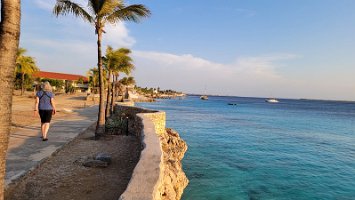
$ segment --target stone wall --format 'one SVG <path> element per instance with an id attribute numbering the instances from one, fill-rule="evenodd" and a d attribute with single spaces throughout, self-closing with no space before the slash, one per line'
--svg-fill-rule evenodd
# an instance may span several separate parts
<path id="1" fill-rule="evenodd" d="M 155 111 L 137 107 L 133 107 L 133 105 L 122 105 L 119 104 L 115 106 L 115 116 L 120 117 L 124 116 L 129 118 L 129 131 L 137 136 L 141 137 L 143 148 L 140 159 L 133 173 L 129 184 L 125 192 L 121 195 L 120 200 L 131 200 L 135 199 L 146 200 L 155 200 L 170 199 L 179 200 L 185 187 L 187 186 L 188 180 L 182 169 L 181 161 L 187 148 L 186 144 L 175 131 L 165 128 L 166 122 L 166 116 L 164 112 Z"/>
<path id="2" fill-rule="evenodd" d="M 152 120 L 153 123 L 155 128 L 155 131 L 158 136 L 161 136 L 167 131 L 165 130 L 166 126 L 166 113 L 164 112 L 156 112 L 152 113 L 144 113 L 144 117 L 145 116 L 151 120 Z"/>
<path id="3" fill-rule="evenodd" d="M 126 102 L 122 103 L 116 103 L 116 105 L 114 111 L 114 117 L 121 118 L 128 118 L 129 122 L 128 125 L 128 129 L 129 133 L 131 133 L 137 136 L 141 136 L 143 127 L 142 119 L 136 115 L 139 113 L 145 113 L 149 115 L 147 116 L 154 116 L 154 114 L 160 115 L 164 116 L 161 120 L 164 120 L 164 127 L 165 129 L 165 116 L 165 112 L 160 112 L 142 108 L 136 107 L 134 107 L 134 103 L 132 102 Z M 163 122 L 160 123 L 162 126 Z"/>

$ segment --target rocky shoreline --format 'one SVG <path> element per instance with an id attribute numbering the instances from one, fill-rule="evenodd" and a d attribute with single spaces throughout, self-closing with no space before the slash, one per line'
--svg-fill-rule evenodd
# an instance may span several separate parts
<path id="1" fill-rule="evenodd" d="M 182 164 L 181 162 L 187 149 L 186 142 L 180 138 L 179 134 L 173 129 L 167 128 L 165 133 L 161 135 L 160 139 L 162 147 L 163 155 L 161 166 L 160 178 L 157 184 L 157 195 L 154 199 L 169 200 L 177 200 L 181 199 L 183 192 L 189 182 L 182 168 Z"/>
<path id="2" fill-rule="evenodd" d="M 141 142 L 143 147 L 140 158 L 135 168 L 128 186 L 126 190 L 120 197 L 121 200 L 130 199 L 136 199 L 173 200 L 177 200 L 181 199 L 183 191 L 188 184 L 188 180 L 182 168 L 181 160 L 182 160 L 187 149 L 186 143 L 182 140 L 177 132 L 171 129 L 165 128 L 166 119 L 165 112 L 150 110 L 133 106 L 133 102 L 129 103 L 127 102 L 123 104 L 118 104 L 115 108 L 115 115 L 118 116 L 124 115 L 129 117 L 131 123 L 129 127 L 130 132 L 141 138 Z"/>

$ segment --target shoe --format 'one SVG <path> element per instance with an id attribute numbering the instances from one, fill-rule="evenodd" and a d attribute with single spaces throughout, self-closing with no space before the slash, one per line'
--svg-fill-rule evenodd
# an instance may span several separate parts
<path id="1" fill-rule="evenodd" d="M 47 141 L 49 139 L 47 138 L 43 138 L 42 141 Z"/>

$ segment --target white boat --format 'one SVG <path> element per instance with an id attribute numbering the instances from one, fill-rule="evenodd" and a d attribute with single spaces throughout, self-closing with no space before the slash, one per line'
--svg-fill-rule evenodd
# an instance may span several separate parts
<path id="1" fill-rule="evenodd" d="M 269 103 L 278 103 L 279 101 L 278 100 L 274 98 L 272 98 L 264 100 Z"/>
<path id="2" fill-rule="evenodd" d="M 208 96 L 207 95 L 203 95 L 199 97 L 201 98 L 199 99 L 204 100 L 208 100 Z"/>

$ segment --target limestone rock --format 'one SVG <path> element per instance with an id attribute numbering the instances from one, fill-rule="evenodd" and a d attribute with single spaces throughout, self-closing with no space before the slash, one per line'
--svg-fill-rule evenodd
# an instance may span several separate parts
<path id="1" fill-rule="evenodd" d="M 183 159 L 184 155 L 187 150 L 187 146 L 185 142 L 180 138 L 178 133 L 171 129 L 166 129 L 166 133 L 161 134 L 161 141 L 163 153 L 163 161 L 161 164 L 161 172 L 159 180 L 157 186 L 155 194 L 158 194 L 153 199 L 166 200 L 180 200 L 184 189 L 188 184 L 188 180 L 182 168 L 181 160 Z"/>

